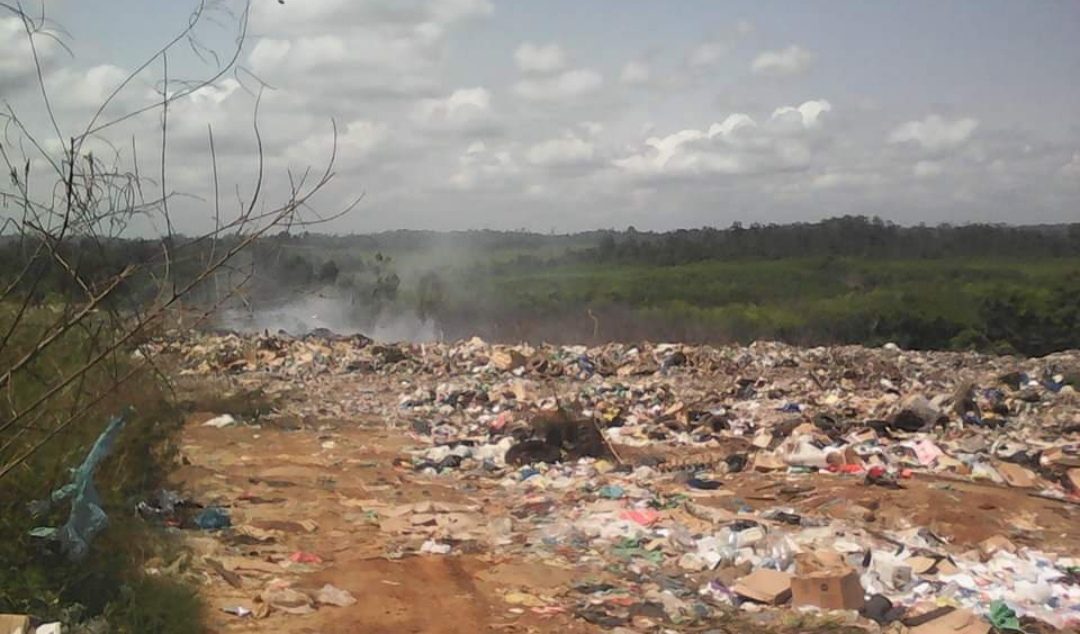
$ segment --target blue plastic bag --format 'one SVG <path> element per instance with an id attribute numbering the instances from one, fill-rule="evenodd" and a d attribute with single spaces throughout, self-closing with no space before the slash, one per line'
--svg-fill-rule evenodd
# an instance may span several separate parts
<path id="1" fill-rule="evenodd" d="M 106 428 L 97 439 L 81 466 L 72 470 L 72 481 L 51 494 L 50 499 L 34 506 L 40 511 L 71 497 L 71 509 L 67 522 L 59 527 L 38 527 L 29 532 L 31 536 L 58 541 L 64 553 L 73 561 L 81 560 L 87 554 L 91 542 L 108 524 L 108 518 L 101 506 L 101 501 L 93 482 L 93 476 L 99 465 L 110 452 L 131 411 L 130 409 L 112 418 Z"/>

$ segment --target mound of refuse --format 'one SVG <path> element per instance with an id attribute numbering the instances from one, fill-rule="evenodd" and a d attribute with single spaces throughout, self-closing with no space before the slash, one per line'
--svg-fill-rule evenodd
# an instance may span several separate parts
<path id="1" fill-rule="evenodd" d="M 484 504 L 366 503 L 384 533 L 387 557 L 471 556 L 478 552 L 536 560 L 560 560 L 595 573 L 551 596 L 508 589 L 505 602 L 542 616 L 568 615 L 605 628 L 703 630 L 736 614 L 762 615 L 792 611 L 841 615 L 847 624 L 870 631 L 963 632 L 1063 630 L 1080 626 L 1080 542 L 1075 539 L 1080 510 L 1080 353 L 1064 352 L 1039 359 L 847 346 L 805 349 L 776 343 L 721 347 L 645 343 L 586 346 L 493 345 L 476 339 L 457 343 L 385 345 L 361 337 L 191 334 L 154 343 L 156 353 L 176 355 L 183 375 L 223 376 L 272 391 L 303 391 L 270 415 L 308 421 L 375 416 L 407 438 L 410 445 L 391 465 L 403 480 L 418 483 L 451 482 Z M 326 451 L 335 452 L 333 434 L 319 428 Z"/>

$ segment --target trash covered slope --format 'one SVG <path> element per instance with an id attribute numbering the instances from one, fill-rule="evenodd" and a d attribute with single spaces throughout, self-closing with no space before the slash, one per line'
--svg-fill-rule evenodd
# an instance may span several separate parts
<path id="1" fill-rule="evenodd" d="M 564 347 L 493 346 L 477 340 L 452 344 L 378 345 L 366 339 L 318 333 L 307 337 L 194 335 L 160 341 L 156 353 L 176 359 L 185 382 L 214 382 L 223 390 L 257 389 L 277 398 L 278 409 L 254 422 L 219 410 L 189 424 L 177 484 L 182 494 L 230 519 L 207 532 L 187 522 L 218 612 L 214 626 L 235 631 L 300 631 L 317 625 L 333 632 L 359 622 L 375 631 L 554 630 L 693 631 L 746 626 L 767 631 L 913 631 L 1063 631 L 1080 625 L 1080 395 L 1080 352 L 1034 359 L 844 347 L 804 349 L 771 343 L 719 348 L 672 345 Z M 432 618 L 431 606 L 456 620 Z"/>

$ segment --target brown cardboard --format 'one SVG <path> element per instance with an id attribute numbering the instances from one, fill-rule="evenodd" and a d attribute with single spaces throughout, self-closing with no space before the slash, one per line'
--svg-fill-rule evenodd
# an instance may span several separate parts
<path id="1" fill-rule="evenodd" d="M 757 453 L 754 459 L 754 469 L 757 471 L 770 471 L 782 469 L 786 469 L 787 465 L 782 460 L 771 453 L 762 451 Z"/>
<path id="2" fill-rule="evenodd" d="M 0 634 L 29 634 L 31 630 L 29 617 L 25 615 L 0 614 Z"/>
<path id="3" fill-rule="evenodd" d="M 1017 548 L 1012 542 L 1003 536 L 999 535 L 995 535 L 979 543 L 979 550 L 983 555 L 988 557 L 1000 550 L 1012 553 L 1016 552 Z"/>
<path id="4" fill-rule="evenodd" d="M 773 439 L 772 434 L 763 431 L 756 434 L 752 441 L 752 446 L 762 449 L 768 448 Z"/>
<path id="5" fill-rule="evenodd" d="M 910 566 L 912 571 L 916 574 L 928 574 L 937 564 L 938 560 L 930 557 L 914 556 L 907 559 L 905 563 Z"/>
<path id="6" fill-rule="evenodd" d="M 1067 479 L 1074 492 L 1080 492 L 1080 468 L 1072 468 L 1067 471 Z"/>
<path id="7" fill-rule="evenodd" d="M 945 575 L 957 574 L 960 570 L 947 558 L 946 558 L 939 561 L 936 569 L 938 574 Z"/>
<path id="8" fill-rule="evenodd" d="M 970 611 L 963 608 L 959 608 L 931 621 L 910 629 L 908 634 L 987 634 L 991 631 L 990 624 L 982 620 L 976 615 Z"/>
<path id="9" fill-rule="evenodd" d="M 1033 472 L 1017 464 L 1002 462 L 996 466 L 998 472 L 1003 478 L 1009 486 L 1020 488 L 1034 488 L 1038 483 L 1038 478 Z"/>
<path id="10" fill-rule="evenodd" d="M 792 604 L 814 606 L 826 609 L 835 609 L 858 610 L 864 606 L 864 591 L 855 570 L 844 563 L 839 553 L 832 552 L 799 554 L 796 558 L 796 576 L 791 580 Z"/>
<path id="11" fill-rule="evenodd" d="M 713 579 L 728 587 L 733 586 L 737 580 L 749 574 L 753 568 L 750 562 L 744 562 L 736 566 L 730 566 L 716 570 L 713 575 Z"/>
<path id="12" fill-rule="evenodd" d="M 779 605 L 785 603 L 791 596 L 791 574 L 769 569 L 760 569 L 743 578 L 732 588 L 733 592 L 739 596 L 759 602 L 771 605 Z"/>
<path id="13" fill-rule="evenodd" d="M 513 370 L 523 366 L 527 363 L 527 359 L 519 352 L 515 350 L 503 350 L 497 349 L 492 352 L 491 359 L 492 363 L 500 370 L 505 371 Z"/>

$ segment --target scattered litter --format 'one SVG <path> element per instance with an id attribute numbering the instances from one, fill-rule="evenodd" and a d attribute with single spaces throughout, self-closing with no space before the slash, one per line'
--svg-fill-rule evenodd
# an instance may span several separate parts
<path id="1" fill-rule="evenodd" d="M 247 607 L 241 606 L 228 606 L 222 608 L 222 611 L 229 614 L 243 618 L 253 615 L 253 611 Z"/>
<path id="2" fill-rule="evenodd" d="M 325 605 L 331 605 L 341 607 L 346 607 L 355 604 L 357 601 L 355 597 L 347 591 L 336 587 L 330 584 L 326 584 L 315 594 L 315 601 L 320 604 Z"/>
<path id="3" fill-rule="evenodd" d="M 228 414 L 223 414 L 210 419 L 202 424 L 201 426 L 221 429 L 222 428 L 234 426 L 237 422 L 234 417 Z"/>
<path id="4" fill-rule="evenodd" d="M 106 528 L 109 519 L 101 506 L 101 501 L 93 482 L 94 473 L 110 451 L 131 412 L 129 410 L 112 418 L 103 432 L 99 436 L 82 464 L 73 470 L 73 477 L 70 483 L 54 491 L 49 500 L 34 504 L 32 510 L 37 514 L 42 513 L 52 505 L 71 498 L 71 507 L 67 522 L 59 528 L 41 527 L 33 529 L 29 534 L 35 537 L 57 541 L 70 560 L 77 561 L 85 557 L 95 536 Z"/>
<path id="5" fill-rule="evenodd" d="M 547 619 L 559 614 L 620 631 L 703 631 L 733 609 L 750 613 L 784 610 L 837 610 L 863 627 L 906 628 L 916 634 L 979 634 L 1023 625 L 1027 632 L 1080 626 L 1080 554 L 1070 541 L 1080 496 L 1080 427 L 1075 389 L 1058 375 L 1078 365 L 1078 354 L 1066 351 L 1038 359 L 846 346 L 805 349 L 774 343 L 719 347 L 640 343 L 595 346 L 491 345 L 477 339 L 454 343 L 376 344 L 362 337 L 264 335 L 192 335 L 185 341 L 158 344 L 179 354 L 184 373 L 210 376 L 220 372 L 276 393 L 304 392 L 264 418 L 261 434 L 279 425 L 325 451 L 261 454 L 244 441 L 199 463 L 205 444 L 184 453 L 219 478 L 229 458 L 277 472 L 254 475 L 245 483 L 205 495 L 237 511 L 244 524 L 206 537 L 233 555 L 213 555 L 246 585 L 263 587 L 260 610 L 300 613 L 357 599 L 334 586 L 302 593 L 304 575 L 323 558 L 301 550 L 332 538 L 362 557 L 393 559 L 454 555 L 425 564 L 455 566 L 475 555 L 495 568 L 538 562 L 573 573 L 575 580 L 541 588 L 544 573 L 497 581 L 507 614 Z M 351 422 L 372 421 L 407 445 L 394 455 L 366 453 L 369 436 L 351 436 Z M 147 501 L 144 516 L 191 526 L 178 497 Z M 307 507 L 306 492 L 331 499 L 342 520 Z M 231 577 L 218 572 L 210 581 L 223 587 Z M 398 587 L 404 582 L 382 578 L 379 585 Z"/>
<path id="6" fill-rule="evenodd" d="M 301 551 L 296 551 L 289 556 L 289 561 L 300 564 L 321 564 L 324 560 L 318 555 L 313 553 Z"/>
<path id="7" fill-rule="evenodd" d="M 208 507 L 201 512 L 195 517 L 194 522 L 200 529 L 207 530 L 218 530 L 231 526 L 231 519 L 228 513 L 225 509 L 218 507 Z"/>
<path id="8" fill-rule="evenodd" d="M 792 575 L 787 573 L 763 568 L 755 571 L 740 580 L 732 589 L 736 595 L 750 600 L 769 605 L 778 605 L 786 602 L 792 597 Z"/>

